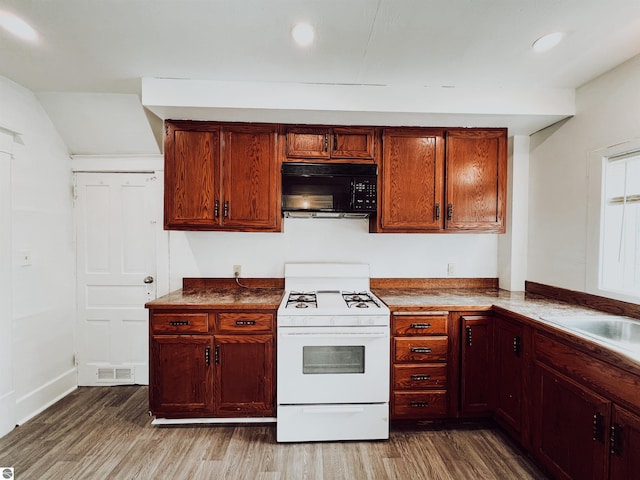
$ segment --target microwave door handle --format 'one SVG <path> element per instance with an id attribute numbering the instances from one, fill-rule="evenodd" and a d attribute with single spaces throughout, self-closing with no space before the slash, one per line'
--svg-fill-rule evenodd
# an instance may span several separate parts
<path id="1" fill-rule="evenodd" d="M 351 177 L 350 184 L 350 209 L 355 209 L 356 199 L 355 179 Z"/>

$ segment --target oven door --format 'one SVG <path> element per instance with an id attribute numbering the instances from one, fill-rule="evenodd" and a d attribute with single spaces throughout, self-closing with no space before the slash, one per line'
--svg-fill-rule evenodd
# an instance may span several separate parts
<path id="1" fill-rule="evenodd" d="M 277 361 L 277 390 L 278 404 L 376 403 L 389 402 L 390 343 L 388 327 L 368 327 L 279 327 L 278 332 Z"/>

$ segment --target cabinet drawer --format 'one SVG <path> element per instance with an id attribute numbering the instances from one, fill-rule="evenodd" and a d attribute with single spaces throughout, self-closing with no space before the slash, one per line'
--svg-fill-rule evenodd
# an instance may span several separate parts
<path id="1" fill-rule="evenodd" d="M 448 337 L 444 336 L 435 336 L 433 337 L 406 337 L 394 339 L 395 353 L 395 361 L 400 362 L 409 362 L 413 363 L 418 362 L 429 361 L 443 362 L 447 360 L 448 341 Z"/>
<path id="2" fill-rule="evenodd" d="M 150 318 L 153 333 L 208 333 L 208 313 L 154 313 Z"/>
<path id="3" fill-rule="evenodd" d="M 395 334 L 406 335 L 447 335 L 447 325 L 448 315 L 441 312 L 437 312 L 433 313 L 429 312 L 428 314 L 420 315 L 402 315 L 394 314 L 393 319 L 393 328 Z"/>
<path id="4" fill-rule="evenodd" d="M 422 418 L 434 416 L 438 417 L 447 415 L 447 393 L 444 389 L 439 391 L 421 392 L 422 393 L 404 392 L 394 393 L 393 398 L 394 402 L 392 415 L 395 417 L 410 418 Z"/>
<path id="5" fill-rule="evenodd" d="M 447 382 L 447 363 L 439 363 L 437 364 L 409 365 L 393 365 L 394 390 L 405 390 L 440 389 L 446 388 Z"/>
<path id="6" fill-rule="evenodd" d="M 272 332 L 274 316 L 270 313 L 228 312 L 230 313 L 220 313 L 217 315 L 218 319 L 218 331 L 222 333 L 244 333 L 267 332 Z"/>

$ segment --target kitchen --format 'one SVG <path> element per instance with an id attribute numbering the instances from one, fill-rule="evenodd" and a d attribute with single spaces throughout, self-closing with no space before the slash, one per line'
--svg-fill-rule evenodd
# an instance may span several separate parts
<path id="1" fill-rule="evenodd" d="M 608 65 L 590 72 L 569 90 L 569 109 L 561 92 L 555 91 L 556 109 L 544 103 L 552 120 L 539 128 L 561 121 L 540 132 L 510 130 L 512 149 L 509 172 L 513 177 L 509 202 L 506 234 L 369 235 L 366 220 L 284 220 L 283 233 L 171 232 L 166 240 L 171 257 L 168 265 L 158 264 L 158 289 L 160 294 L 179 288 L 183 277 L 231 277 L 234 265 L 242 265 L 243 277 L 282 277 L 286 261 L 353 261 L 370 263 L 373 278 L 415 277 L 446 278 L 449 264 L 454 264 L 456 278 L 499 278 L 503 289 L 522 291 L 526 280 L 582 292 L 587 291 L 587 197 L 589 185 L 586 170 L 588 152 L 638 139 L 638 110 L 628 106 L 637 105 L 638 53 L 631 33 L 638 18 L 629 2 L 620 2 L 629 9 L 614 22 L 603 26 L 631 36 L 618 48 L 607 51 Z M 74 161 L 105 161 L 105 154 L 116 162 L 162 162 L 156 137 L 158 118 L 147 121 L 140 105 L 132 110 L 128 94 L 58 93 L 69 87 L 29 87 L 27 81 L 16 81 L 9 60 L 3 61 L 2 102 L 2 221 L 11 228 L 2 230 L 2 265 L 12 265 L 10 271 L 3 269 L 2 337 L 13 339 L 9 348 L 2 350 L 1 388 L 3 432 L 11 430 L 15 422 L 29 417 L 76 385 L 74 364 L 76 320 L 75 255 L 70 171 Z M 342 113 L 324 114 L 324 123 L 338 124 L 355 115 L 348 104 Z M 143 123 L 124 123 L 125 133 L 116 128 L 129 112 Z M 129 143 L 128 134 L 137 132 L 142 145 Z M 65 108 L 77 107 L 76 115 L 60 111 L 63 100 Z M 265 108 L 257 102 L 258 111 L 250 112 L 256 121 Z M 306 124 L 309 113 L 303 110 L 297 117 Z M 294 111 L 291 98 L 282 107 Z M 441 116 L 426 125 L 440 126 Z M 21 265 L 23 251 L 31 265 Z M 626 17 L 628 28 L 617 28 Z M 74 129 L 70 129 L 69 118 L 76 118 Z M 307 251 L 322 252 L 311 259 Z M 490 102 L 499 102 L 483 90 Z M 173 77 L 185 74 L 161 73 Z M 470 119 L 476 113 L 468 107 Z M 3 6 L 23 2 L 3 2 Z"/>

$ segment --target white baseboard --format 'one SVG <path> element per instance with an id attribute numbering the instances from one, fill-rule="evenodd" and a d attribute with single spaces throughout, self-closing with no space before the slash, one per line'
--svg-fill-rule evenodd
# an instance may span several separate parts
<path id="1" fill-rule="evenodd" d="M 0 438 L 14 429 L 16 425 L 15 402 L 15 392 L 13 390 L 0 397 Z"/>
<path id="2" fill-rule="evenodd" d="M 52 380 L 44 384 L 36 389 L 17 399 L 15 403 L 15 418 L 19 419 L 16 423 L 21 425 L 53 404 L 76 389 L 77 389 L 77 370 L 73 368 Z"/>

